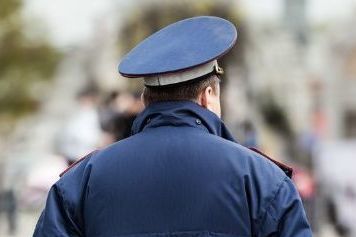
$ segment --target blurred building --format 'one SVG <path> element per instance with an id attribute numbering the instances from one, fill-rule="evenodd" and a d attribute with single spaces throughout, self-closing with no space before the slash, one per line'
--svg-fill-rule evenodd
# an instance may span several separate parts
<path id="1" fill-rule="evenodd" d="M 277 142 L 271 142 L 271 137 L 277 137 L 270 132 L 263 120 L 259 105 L 264 99 L 271 97 L 284 110 L 293 132 L 296 136 L 308 131 L 314 133 L 319 139 L 341 139 L 355 137 L 355 128 L 356 118 L 355 114 L 356 102 L 355 96 L 356 88 L 355 74 L 356 70 L 355 30 L 349 26 L 354 23 L 355 18 L 345 18 L 321 24 L 310 20 L 307 16 L 308 7 L 311 1 L 292 1 L 286 0 L 280 6 L 282 10 L 280 16 L 272 19 L 247 19 L 248 39 L 245 51 L 246 65 L 247 69 L 243 70 L 232 66 L 229 76 L 233 78 L 228 87 L 228 94 L 231 99 L 226 100 L 234 113 L 227 116 L 229 123 L 233 124 L 247 118 L 254 120 L 265 139 L 273 147 Z"/>

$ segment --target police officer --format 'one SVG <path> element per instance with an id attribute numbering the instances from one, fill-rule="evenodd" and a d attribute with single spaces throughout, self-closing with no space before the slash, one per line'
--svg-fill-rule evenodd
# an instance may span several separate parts
<path id="1" fill-rule="evenodd" d="M 132 136 L 102 150 L 91 153 L 64 173 L 61 178 L 50 190 L 45 208 L 36 227 L 34 236 L 90 236 L 185 237 L 226 237 L 275 236 L 296 237 L 312 236 L 300 198 L 290 178 L 291 170 L 280 163 L 276 164 L 257 150 L 251 150 L 236 143 L 220 119 L 220 97 L 219 82 L 222 71 L 216 60 L 232 48 L 237 38 L 237 31 L 233 24 L 221 18 L 204 16 L 179 21 L 157 32 L 142 42 L 126 55 L 119 66 L 119 72 L 124 76 L 132 78 L 143 77 L 146 85 L 142 97 L 146 108 L 136 119 L 132 128 Z"/>

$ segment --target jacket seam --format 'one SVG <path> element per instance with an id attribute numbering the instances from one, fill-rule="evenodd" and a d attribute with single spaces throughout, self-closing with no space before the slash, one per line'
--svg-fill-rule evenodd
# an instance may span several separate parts
<path id="1" fill-rule="evenodd" d="M 270 200 L 266 206 L 265 210 L 262 212 L 258 219 L 260 220 L 268 214 L 272 219 L 275 223 L 279 223 L 278 222 L 277 218 L 273 217 L 269 212 L 270 209 L 272 205 L 276 199 L 281 190 L 283 185 L 286 181 L 288 179 L 287 175 L 286 178 L 285 176 L 278 185 L 277 190 L 276 188 L 274 195 L 273 193 L 273 198 Z M 266 220 L 264 220 L 264 222 L 260 223 L 259 230 L 263 227 L 264 224 Z"/>

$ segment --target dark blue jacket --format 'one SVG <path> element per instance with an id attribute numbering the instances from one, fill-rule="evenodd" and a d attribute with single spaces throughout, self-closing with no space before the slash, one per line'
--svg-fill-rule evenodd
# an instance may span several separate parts
<path id="1" fill-rule="evenodd" d="M 34 237 L 59 236 L 116 237 L 120 236 L 151 237 L 227 237 L 275 236 L 296 237 L 312 236 L 300 198 L 290 178 L 276 165 L 264 157 L 234 142 L 221 120 L 213 113 L 192 102 L 166 102 L 153 104 L 140 114 L 133 125 L 133 136 L 112 145 L 105 149 L 95 152 L 66 172 L 50 190 L 45 208 L 36 226 Z"/>

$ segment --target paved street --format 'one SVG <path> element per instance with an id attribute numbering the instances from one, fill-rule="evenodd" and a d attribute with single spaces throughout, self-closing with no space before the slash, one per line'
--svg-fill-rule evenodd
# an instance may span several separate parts
<path id="1" fill-rule="evenodd" d="M 23 212 L 19 214 L 18 219 L 18 229 L 15 235 L 9 235 L 7 232 L 7 223 L 5 217 L 2 215 L 0 219 L 0 236 L 3 237 L 27 237 L 32 236 L 34 228 L 36 224 L 37 219 L 41 213 L 37 212 Z"/>

